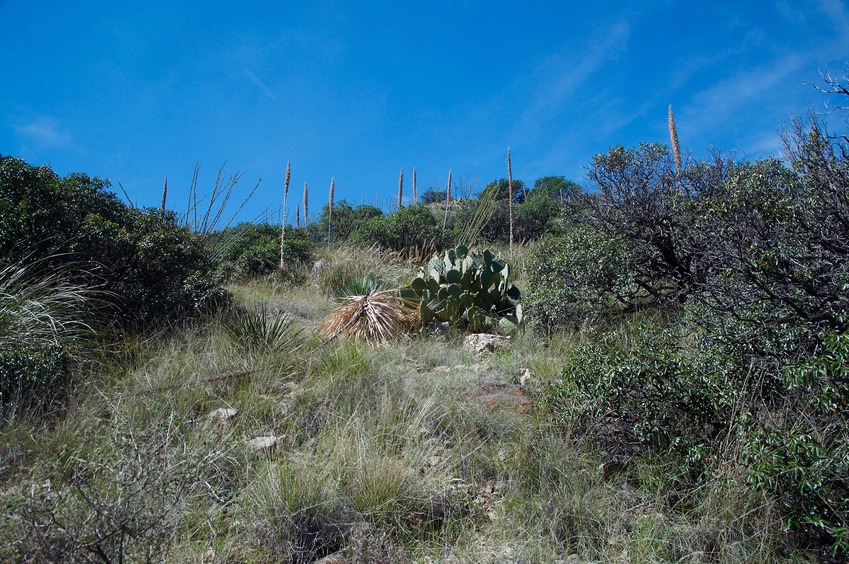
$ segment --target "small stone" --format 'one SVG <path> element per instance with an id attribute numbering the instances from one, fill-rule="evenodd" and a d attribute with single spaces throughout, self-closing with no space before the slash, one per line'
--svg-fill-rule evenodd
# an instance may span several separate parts
<path id="1" fill-rule="evenodd" d="M 519 382 L 521 387 L 525 388 L 532 384 L 534 380 L 533 374 L 531 372 L 527 367 L 521 371 Z"/>
<path id="2" fill-rule="evenodd" d="M 225 425 L 234 417 L 238 414 L 238 410 L 231 408 L 219 408 L 207 414 L 207 418 L 211 421 L 221 426 Z"/>
<path id="3" fill-rule="evenodd" d="M 328 555 L 320 559 L 315 561 L 318 564 L 348 564 L 350 561 L 347 559 L 342 551 L 340 551 L 335 553 Z"/>
<path id="4" fill-rule="evenodd" d="M 258 437 L 248 441 L 247 444 L 248 448 L 255 451 L 271 449 L 284 439 L 273 435 L 269 436 Z"/>
<path id="5" fill-rule="evenodd" d="M 493 352 L 497 349 L 509 349 L 512 344 L 509 338 L 497 335 L 487 334 L 472 334 L 465 337 L 463 347 L 477 355 L 481 355 Z"/>

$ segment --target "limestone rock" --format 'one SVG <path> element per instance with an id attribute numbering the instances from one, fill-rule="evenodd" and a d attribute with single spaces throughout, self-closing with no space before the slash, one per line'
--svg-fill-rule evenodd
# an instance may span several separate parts
<path id="1" fill-rule="evenodd" d="M 464 348 L 478 355 L 490 353 L 498 349 L 509 349 L 512 345 L 509 338 L 497 335 L 480 333 L 482 334 L 472 334 L 465 337 L 464 342 Z"/>
<path id="2" fill-rule="evenodd" d="M 528 368 L 524 368 L 521 372 L 519 381 L 521 388 L 526 388 L 533 384 L 534 380 L 533 374 L 531 372 Z"/>
<path id="3" fill-rule="evenodd" d="M 218 408 L 208 414 L 207 417 L 210 421 L 220 426 L 224 426 L 234 417 L 238 414 L 238 410 L 231 408 Z"/>
<path id="4" fill-rule="evenodd" d="M 253 438 L 247 442 L 247 445 L 250 450 L 256 451 L 272 449 L 274 447 L 283 440 L 283 437 L 278 437 L 274 435 Z"/>

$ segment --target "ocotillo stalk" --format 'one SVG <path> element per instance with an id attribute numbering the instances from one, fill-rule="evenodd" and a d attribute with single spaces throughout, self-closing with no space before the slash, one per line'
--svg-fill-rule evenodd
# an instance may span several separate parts
<path id="1" fill-rule="evenodd" d="M 332 241 L 331 240 L 332 224 L 332 217 L 334 196 L 335 184 L 335 178 L 332 177 L 329 192 L 328 222 L 328 242 Z"/>
<path id="2" fill-rule="evenodd" d="M 308 206 L 308 191 L 307 182 L 304 182 L 303 200 L 304 210 L 304 225 L 308 225 L 309 221 Z"/>
<path id="3" fill-rule="evenodd" d="M 397 205 L 399 212 L 402 208 L 403 188 L 403 169 L 400 170 L 399 183 L 398 190 Z"/>
<path id="4" fill-rule="evenodd" d="M 287 218 L 287 204 L 288 192 L 291 175 L 291 165 L 290 161 L 287 161 L 287 166 L 285 175 L 283 204 L 282 209 L 282 219 L 280 245 L 280 256 L 279 267 L 281 270 L 284 266 L 284 250 L 285 230 Z"/>
<path id="5" fill-rule="evenodd" d="M 672 105 L 669 105 L 668 116 L 668 123 L 676 171 L 677 176 L 680 177 L 681 173 L 681 161 L 679 144 L 677 134 L 673 112 Z"/>
<path id="6" fill-rule="evenodd" d="M 418 201 L 417 192 L 416 175 L 416 171 L 415 167 L 414 167 L 412 175 L 412 181 L 413 199 L 413 203 L 417 203 Z"/>
<path id="7" fill-rule="evenodd" d="M 451 197 L 451 192 L 452 172 L 453 171 L 449 170 L 447 188 L 446 193 L 445 216 L 444 215 L 443 232 L 447 225 L 447 220 L 450 203 Z"/>
<path id="8" fill-rule="evenodd" d="M 513 252 L 513 198 L 512 175 L 511 159 L 509 146 L 508 145 L 507 158 L 508 177 L 509 219 L 509 246 L 511 257 Z"/>
<path id="9" fill-rule="evenodd" d="M 164 181 L 162 198 L 161 205 L 161 213 L 164 218 L 166 208 L 167 188 L 167 177 L 165 177 Z"/>

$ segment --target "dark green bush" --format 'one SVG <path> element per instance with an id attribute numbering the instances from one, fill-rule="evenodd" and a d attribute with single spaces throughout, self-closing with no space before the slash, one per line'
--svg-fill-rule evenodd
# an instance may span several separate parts
<path id="1" fill-rule="evenodd" d="M 33 167 L 18 159 L 6 158 L 0 160 L 0 256 L 12 263 L 42 260 L 58 268 L 67 263 L 84 264 L 87 268 L 77 269 L 69 281 L 84 287 L 102 291 L 103 299 L 115 306 L 100 311 L 109 317 L 105 322 L 117 322 L 126 327 L 143 327 L 155 323 L 173 320 L 212 307 L 226 299 L 226 293 L 219 288 L 213 275 L 214 266 L 206 249 L 198 237 L 179 225 L 174 213 L 130 208 L 108 190 L 109 182 L 79 174 L 60 178 L 47 167 Z"/>
<path id="2" fill-rule="evenodd" d="M 36 345 L 18 347 L 14 350 L 0 350 L 0 413 L 13 412 L 43 408 L 62 398 L 70 381 L 70 372 L 71 356 L 65 348 L 58 344 L 40 343 Z"/>
<path id="3" fill-rule="evenodd" d="M 536 331 L 542 332 L 564 327 L 579 326 L 608 312 L 619 310 L 627 302 L 623 297 L 631 294 L 633 286 L 630 270 L 630 257 L 626 247 L 589 226 L 580 226 L 569 229 L 564 234 L 547 236 L 531 247 L 525 262 L 525 274 L 527 281 L 527 291 L 523 302 L 525 314 Z"/>
<path id="4" fill-rule="evenodd" d="M 434 215 L 429 208 L 423 205 L 413 205 L 386 216 L 375 216 L 360 224 L 352 234 L 349 240 L 352 243 L 365 246 L 376 244 L 385 249 L 400 251 L 407 251 L 416 247 L 433 242 L 441 243 L 442 231 Z"/>
<path id="5" fill-rule="evenodd" d="M 757 426 L 747 438 L 743 454 L 748 470 L 747 479 L 750 484 L 773 493 L 783 503 L 790 525 L 807 536 L 833 546 L 835 552 L 849 553 L 849 335 L 832 333 L 824 336 L 822 345 L 815 355 L 786 370 L 788 400 L 779 408 L 769 410 L 768 415 L 760 418 Z"/>
<path id="6" fill-rule="evenodd" d="M 275 225 L 244 223 L 209 236 L 208 244 L 216 250 L 218 270 L 225 278 L 234 280 L 258 277 L 272 273 L 280 266 L 280 227 Z M 283 244 L 283 259 L 286 264 L 311 262 L 314 252 L 314 247 L 305 228 L 287 229 Z"/>
<path id="7" fill-rule="evenodd" d="M 343 199 L 334 203 L 332 213 L 332 228 L 330 232 L 330 238 L 332 242 L 346 241 L 364 222 L 383 215 L 382 210 L 374 206 L 368 205 L 355 206 Z M 329 206 L 325 204 L 317 221 L 309 224 L 306 229 L 311 240 L 316 243 L 326 242 L 328 238 L 328 225 L 331 216 Z"/>
<path id="8" fill-rule="evenodd" d="M 552 385 L 543 395 L 543 403 L 560 419 L 577 423 L 584 428 L 595 428 L 602 439 L 609 438 L 614 431 L 621 434 L 622 443 L 604 446 L 662 453 L 673 447 L 678 454 L 710 446 L 712 441 L 727 424 L 729 416 L 738 399 L 732 388 L 725 388 L 722 377 L 713 375 L 697 362 L 681 352 L 681 335 L 673 329 L 652 323 L 638 323 L 629 327 L 602 335 L 593 342 L 579 346 L 566 360 L 562 380 Z"/>

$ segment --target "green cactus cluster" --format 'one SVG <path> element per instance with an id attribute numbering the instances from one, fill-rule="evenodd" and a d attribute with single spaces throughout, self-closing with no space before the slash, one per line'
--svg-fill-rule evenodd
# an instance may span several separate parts
<path id="1" fill-rule="evenodd" d="M 521 305 L 517 303 L 521 296 L 519 289 L 513 283 L 517 274 L 504 259 L 494 256 L 491 251 L 485 250 L 481 253 L 470 253 L 468 248 L 462 245 L 445 252 L 443 258 L 437 253 L 418 273 L 407 288 L 401 292 L 404 296 L 418 301 L 423 324 L 436 321 L 462 325 L 470 330 L 480 332 L 495 329 L 508 333 L 514 331 L 522 321 Z"/>

